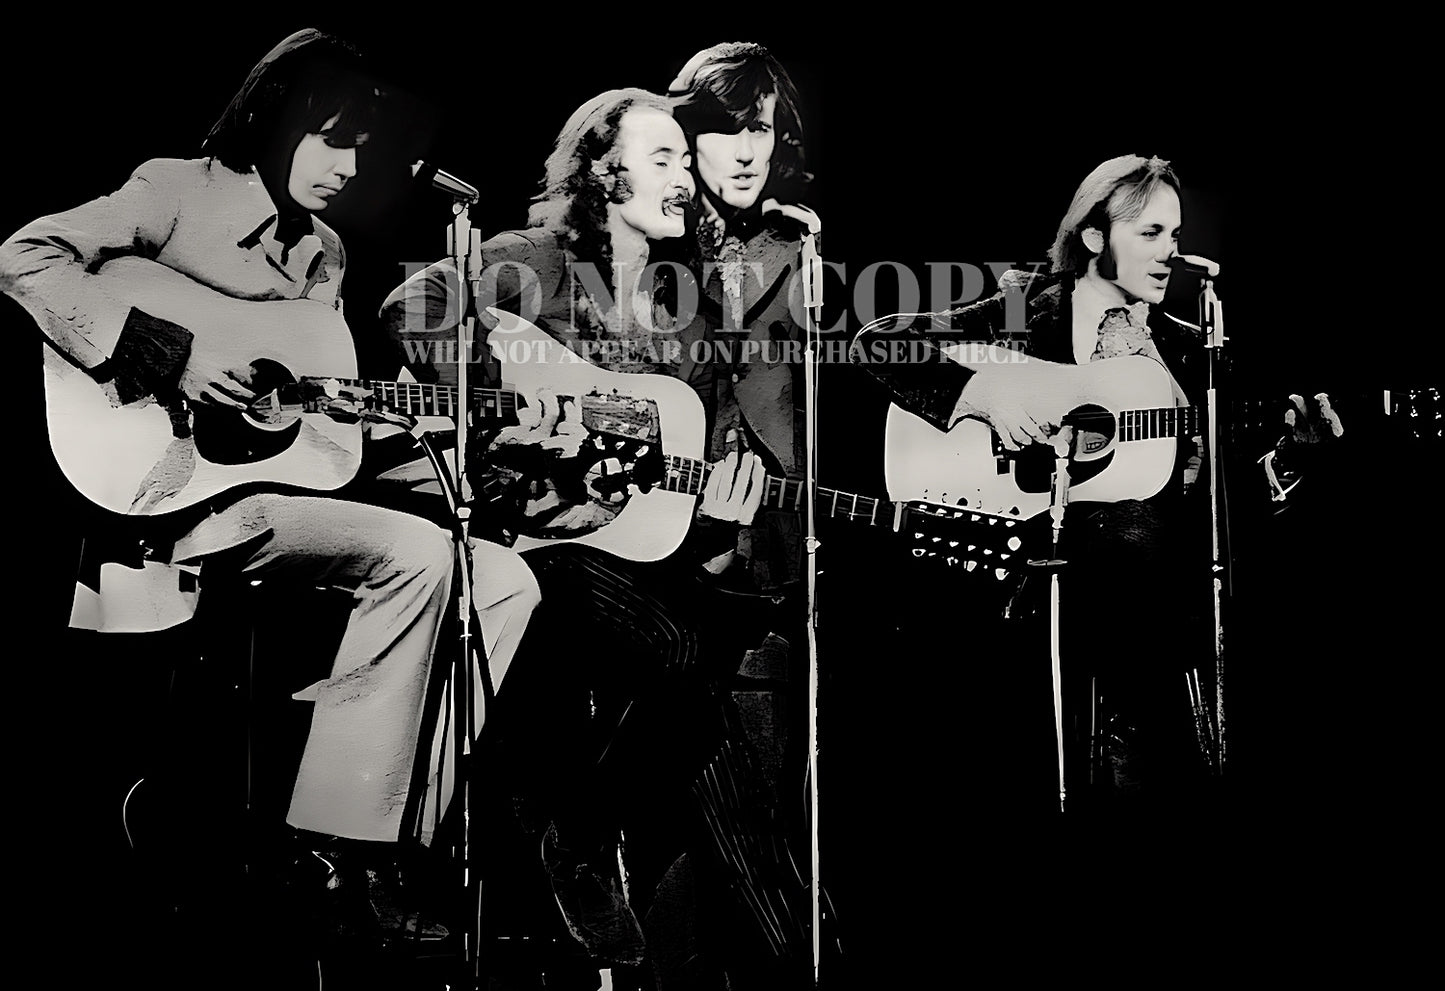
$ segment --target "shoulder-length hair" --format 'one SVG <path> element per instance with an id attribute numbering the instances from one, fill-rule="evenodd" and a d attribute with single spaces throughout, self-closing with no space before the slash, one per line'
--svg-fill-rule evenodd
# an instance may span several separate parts
<path id="1" fill-rule="evenodd" d="M 1091 228 L 1099 230 L 1107 237 L 1111 224 L 1132 221 L 1141 214 L 1160 185 L 1167 185 L 1180 193 L 1180 183 L 1168 162 L 1157 157 L 1147 158 L 1131 155 L 1111 159 L 1096 167 L 1081 183 L 1060 225 L 1048 254 L 1053 274 L 1083 274 L 1093 254 L 1082 242 L 1082 231 Z"/>
<path id="2" fill-rule="evenodd" d="M 611 250 L 607 227 L 607 204 L 626 202 L 631 191 L 621 170 L 621 151 L 618 140 L 622 118 L 632 108 L 652 109 L 671 114 L 669 102 L 661 96 L 637 88 L 609 90 L 587 101 L 567 119 L 546 162 L 542 191 L 535 197 L 528 216 L 529 227 L 545 227 L 561 237 L 576 257 L 599 265 L 607 278 L 611 278 Z"/>
<path id="3" fill-rule="evenodd" d="M 339 117 L 328 133 L 328 142 L 339 147 L 353 146 L 372 128 L 382 94 L 375 80 L 368 77 L 359 52 L 348 43 L 315 29 L 302 29 L 283 40 L 256 64 L 204 141 L 201 150 L 236 171 L 248 172 L 264 159 L 290 155 L 306 134 L 319 133 L 330 118 Z"/>
<path id="4" fill-rule="evenodd" d="M 699 133 L 735 133 L 755 125 L 761 117 L 766 96 L 775 95 L 774 130 L 777 136 L 770 167 L 767 195 L 801 185 L 811 178 L 805 171 L 804 139 L 796 88 L 785 68 L 763 45 L 749 42 L 732 42 L 715 45 L 692 56 L 668 89 L 674 100 L 674 113 L 692 145 Z"/>

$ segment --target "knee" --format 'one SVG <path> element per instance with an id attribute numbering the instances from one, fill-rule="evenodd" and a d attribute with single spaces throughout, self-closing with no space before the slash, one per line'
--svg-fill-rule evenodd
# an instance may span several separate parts
<path id="1" fill-rule="evenodd" d="M 517 609 L 529 614 L 539 606 L 542 600 L 542 592 L 538 579 L 520 555 L 512 554 L 505 571 L 505 583 L 514 589 L 511 597 L 514 601 Z"/>
<path id="2" fill-rule="evenodd" d="M 537 576 L 524 558 L 509 548 L 488 542 L 473 540 L 471 544 L 473 580 L 478 607 L 486 607 L 496 603 L 506 602 L 509 608 L 529 614 L 541 603 L 543 596 Z"/>
<path id="3" fill-rule="evenodd" d="M 435 526 L 418 519 L 416 526 L 410 526 L 397 535 L 397 540 L 390 554 L 393 566 L 402 574 L 416 575 L 439 585 L 449 578 L 452 572 L 454 553 L 452 541 L 446 532 Z"/>

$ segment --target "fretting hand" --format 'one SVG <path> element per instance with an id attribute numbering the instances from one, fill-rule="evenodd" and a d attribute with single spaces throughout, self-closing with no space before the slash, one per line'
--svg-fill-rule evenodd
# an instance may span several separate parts
<path id="1" fill-rule="evenodd" d="M 714 520 L 737 523 L 746 527 L 752 523 L 762 499 L 766 482 L 766 472 L 761 458 L 748 452 L 735 450 L 729 452 L 722 460 L 714 465 L 704 489 L 699 514 Z"/>
<path id="2" fill-rule="evenodd" d="M 1302 395 L 1291 395 L 1282 417 L 1284 430 L 1272 449 L 1259 459 L 1264 471 L 1272 502 L 1280 504 L 1276 509 L 1283 509 L 1289 492 L 1301 481 L 1305 472 L 1320 465 L 1322 459 L 1344 432 L 1343 424 L 1328 395 L 1322 392 L 1315 395 L 1312 402 L 1307 402 Z"/>

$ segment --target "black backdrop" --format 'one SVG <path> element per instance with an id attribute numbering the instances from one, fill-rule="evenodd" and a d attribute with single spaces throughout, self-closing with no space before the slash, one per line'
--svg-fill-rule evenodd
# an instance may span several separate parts
<path id="1" fill-rule="evenodd" d="M 1347 397 L 1439 383 L 1439 342 L 1392 274 L 1411 260 L 1391 242 L 1391 199 L 1349 191 L 1396 140 L 1377 119 L 1352 110 L 1330 72 L 1260 41 L 1224 47 L 1206 68 L 1192 26 L 1136 44 L 1079 37 L 1016 20 L 955 19 L 943 24 L 830 23 L 832 42 L 800 32 L 742 32 L 654 15 L 670 33 L 647 39 L 617 9 L 588 15 L 492 15 L 452 28 L 429 9 L 380 21 L 235 13 L 220 21 L 125 12 L 112 22 L 29 23 L 8 32 L 3 231 L 116 188 L 147 157 L 189 157 L 257 57 L 292 29 L 315 25 L 354 39 L 379 57 L 408 111 L 406 141 L 373 150 L 373 163 L 328 217 L 348 245 L 347 311 L 367 364 L 380 371 L 391 355 L 370 345 L 369 316 L 408 262 L 433 260 L 443 251 L 446 202 L 410 184 L 403 164 L 422 154 L 484 190 L 473 220 L 485 234 L 522 225 L 551 138 L 573 108 L 602 89 L 632 84 L 660 91 L 694 50 L 738 35 L 769 43 L 799 83 L 826 258 L 846 268 L 847 281 L 829 280 L 828 320 L 856 330 L 851 281 L 868 263 L 889 260 L 918 273 L 927 262 L 1039 262 L 1078 179 L 1105 157 L 1134 152 L 1172 159 L 1186 185 L 1184 250 L 1220 259 L 1238 384 L 1262 396 L 1325 389 Z M 1176 912 L 1205 886 L 1210 919 L 1249 914 L 1267 862 L 1277 882 L 1289 849 L 1351 811 L 1362 786 L 1375 809 L 1409 783 L 1421 703 L 1408 704 L 1415 605 L 1407 564 L 1433 565 L 1433 530 L 1424 525 L 1407 471 L 1389 462 L 1391 526 L 1381 534 L 1366 507 L 1350 498 L 1293 543 L 1262 551 L 1241 628 L 1238 775 L 1247 785 L 1230 799 L 1231 819 L 1188 836 L 1194 868 L 1165 871 L 1142 897 Z M 989 816 L 987 803 L 955 808 L 957 764 L 945 725 L 919 737 L 903 734 L 958 635 L 947 629 L 922 637 L 941 651 L 892 649 L 874 637 L 859 582 L 893 580 L 870 572 L 878 548 L 834 539 L 823 549 L 826 695 L 824 807 L 838 899 L 859 958 L 930 970 L 1049 941 L 1041 922 L 1063 903 L 1058 932 L 1089 929 L 1087 899 L 1040 881 L 1055 845 L 1045 835 L 1017 870 L 970 837 Z M 34 784 L 13 807 L 23 835 L 16 854 L 44 850 L 43 899 L 48 929 L 64 947 L 88 920 L 86 858 L 113 809 L 90 795 L 113 736 L 129 729 L 108 688 L 126 680 L 103 656 L 66 656 L 62 630 L 74 565 L 73 516 L 84 511 L 48 458 L 29 320 L 7 299 L 0 317 L 19 354 L 11 448 L 17 452 L 14 642 L 22 677 L 12 696 L 34 715 L 12 725 L 21 776 Z M 820 475 L 825 484 L 881 492 L 882 401 L 844 368 L 822 375 Z M 982 931 L 1009 933 L 1007 945 L 967 939 L 958 921 L 1015 886 L 1027 895 Z M 1385 630 L 1396 648 L 1366 665 L 1349 637 L 1374 645 Z M 1172 928 L 1190 954 L 1199 951 L 1198 916 L 1184 916 Z M 1094 864 L 1107 885 L 1111 855 L 1083 846 L 1063 849 Z M 1168 306 L 1190 318 L 1189 286 L 1175 285 Z M 932 769 L 888 781 L 890 761 Z M 1288 833 L 1273 825 L 1280 812 L 1312 825 Z M 124 900 L 105 893 L 100 907 L 123 912 Z M 829 594 L 851 608 L 829 620 Z M 887 276 L 874 312 L 889 310 Z"/>

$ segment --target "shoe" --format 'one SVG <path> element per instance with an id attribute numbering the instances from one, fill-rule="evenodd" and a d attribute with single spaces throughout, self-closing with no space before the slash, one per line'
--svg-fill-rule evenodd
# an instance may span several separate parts
<path id="1" fill-rule="evenodd" d="M 369 902 L 383 937 L 429 942 L 442 941 L 450 936 L 450 930 L 436 919 L 417 909 L 408 910 L 401 907 L 411 893 L 406 888 L 402 871 L 393 865 L 384 869 L 366 868 L 366 876 Z"/>
<path id="2" fill-rule="evenodd" d="M 307 850 L 291 859 L 284 880 L 293 907 L 317 933 L 326 938 L 373 943 L 380 936 L 376 914 L 365 897 L 365 886 L 358 881 L 355 869 L 334 850 Z"/>
<path id="3" fill-rule="evenodd" d="M 544 834 L 541 845 L 542 860 L 550 879 L 555 898 L 569 933 L 596 960 L 619 966 L 638 966 L 644 962 L 646 949 L 642 930 L 629 905 L 614 861 L 610 870 L 604 873 L 559 842 L 556 823 L 552 823 Z"/>

